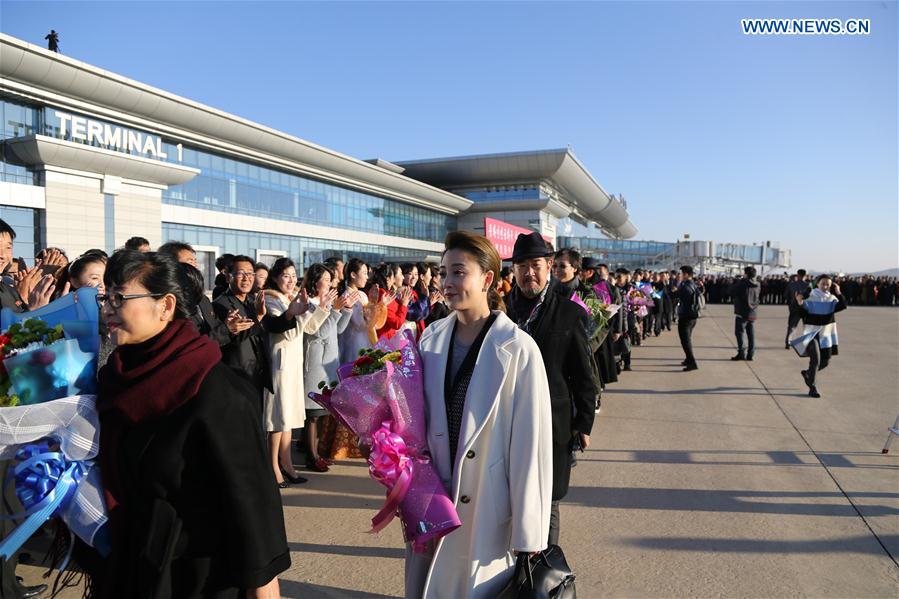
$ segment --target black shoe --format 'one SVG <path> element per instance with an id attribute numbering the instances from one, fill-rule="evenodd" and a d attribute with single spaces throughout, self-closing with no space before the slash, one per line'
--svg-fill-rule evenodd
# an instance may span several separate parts
<path id="1" fill-rule="evenodd" d="M 753 361 L 753 355 L 749 354 L 746 357 L 746 361 Z"/>
<path id="2" fill-rule="evenodd" d="M 809 381 L 808 372 L 807 370 L 802 370 L 801 373 L 802 376 L 806 385 L 810 388 L 814 387 L 813 386 Z"/>
<path id="3" fill-rule="evenodd" d="M 785 344 L 785 349 L 789 350 L 790 349 L 790 345 L 788 344 L 789 343 Z"/>
<path id="4" fill-rule="evenodd" d="M 809 396 L 815 398 L 820 398 L 821 396 L 817 390 L 815 386 L 811 386 L 808 393 Z"/>
<path id="5" fill-rule="evenodd" d="M 29 586 L 25 586 L 21 587 L 20 591 L 21 595 L 24 599 L 33 599 L 38 597 L 48 590 L 48 585 L 44 584 L 38 584 L 40 585 Z"/>
<path id="6" fill-rule="evenodd" d="M 279 483 L 276 483 L 278 488 L 280 489 L 284 489 L 289 488 L 290 484 L 286 480 Z"/>
<path id="7" fill-rule="evenodd" d="M 738 352 L 738 354 L 732 357 L 731 360 L 734 361 L 741 361 L 746 360 L 745 356 L 742 352 Z"/>
<path id="8" fill-rule="evenodd" d="M 692 364 L 694 365 L 688 365 L 683 368 L 683 372 L 698 370 L 698 365 Z"/>
<path id="9" fill-rule="evenodd" d="M 626 365 L 623 367 L 623 371 L 632 371 L 632 369 L 630 365 Z"/>
<path id="10" fill-rule="evenodd" d="M 685 360 L 680 363 L 681 366 L 687 366 L 688 364 L 686 360 Z"/>
<path id="11" fill-rule="evenodd" d="M 279 466 L 283 477 L 288 481 L 293 484 L 300 484 L 308 482 L 308 479 L 298 475 L 294 476 L 288 473 L 284 468 Z"/>

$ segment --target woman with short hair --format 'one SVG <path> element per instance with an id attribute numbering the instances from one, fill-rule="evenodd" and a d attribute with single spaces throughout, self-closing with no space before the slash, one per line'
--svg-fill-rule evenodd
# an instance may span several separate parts
<path id="1" fill-rule="evenodd" d="M 242 378 L 222 363 L 218 345 L 196 331 L 189 318 L 174 259 L 161 253 L 121 250 L 110 257 L 105 275 L 106 293 L 97 296 L 103 318 L 117 347 L 99 373 L 97 407 L 100 414 L 100 449 L 98 457 L 109 516 L 111 552 L 105 560 L 88 550 L 78 559 L 91 575 L 93 590 L 101 597 L 279 597 L 278 574 L 291 566 L 281 504 L 268 463 L 252 390 Z"/>
<path id="2" fill-rule="evenodd" d="M 306 437 L 306 465 L 311 471 L 328 472 L 330 461 L 321 457 L 318 451 L 318 427 L 320 418 L 327 415 L 327 411 L 310 399 L 308 394 L 320 392 L 319 382 L 329 384 L 337 379 L 337 369 L 339 365 L 339 344 L 338 337 L 348 326 L 356 300 L 356 296 L 346 297 L 339 296 L 333 286 L 337 276 L 335 271 L 323 264 L 314 264 L 306 270 L 302 286 L 309 297 L 309 303 L 326 315 L 320 326 L 313 330 L 306 330 L 303 339 L 303 349 L 305 357 L 302 370 L 304 383 L 304 398 L 306 409 L 305 433 Z"/>

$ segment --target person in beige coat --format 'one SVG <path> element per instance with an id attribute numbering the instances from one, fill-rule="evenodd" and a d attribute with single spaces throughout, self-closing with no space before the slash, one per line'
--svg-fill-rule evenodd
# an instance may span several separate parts
<path id="1" fill-rule="evenodd" d="M 295 483 L 307 482 L 304 478 L 298 475 L 292 464 L 290 445 L 293 429 L 302 428 L 306 417 L 304 391 L 304 333 L 315 333 L 329 317 L 330 310 L 319 308 L 308 297 L 305 291 L 298 289 L 296 267 L 290 258 L 279 258 L 271 268 L 264 293 L 267 314 L 279 316 L 296 304 L 302 304 L 302 310 L 294 308 L 296 325 L 285 332 L 269 334 L 273 392 L 265 391 L 263 407 L 263 424 L 269 435 L 272 464 L 276 480 L 281 488 L 289 486 L 285 479 Z"/>
<path id="2" fill-rule="evenodd" d="M 535 342 L 499 310 L 490 311 L 488 299 L 502 303 L 495 291 L 495 282 L 499 280 L 500 258 L 487 238 L 467 232 L 455 232 L 448 235 L 441 267 L 444 297 L 454 313 L 426 328 L 419 342 L 424 369 L 428 440 L 431 457 L 459 513 L 463 525 L 438 541 L 423 554 L 406 547 L 406 599 L 486 599 L 495 597 L 512 577 L 517 552 L 535 553 L 547 548 L 552 484 L 552 444 L 549 388 L 540 352 Z"/>

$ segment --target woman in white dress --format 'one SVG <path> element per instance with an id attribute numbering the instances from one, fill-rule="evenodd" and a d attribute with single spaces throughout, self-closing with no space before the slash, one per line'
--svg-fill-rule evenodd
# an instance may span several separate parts
<path id="1" fill-rule="evenodd" d="M 306 442 L 306 464 L 309 469 L 319 472 L 327 472 L 329 463 L 318 455 L 318 425 L 320 417 L 327 415 L 327 411 L 310 399 L 308 394 L 320 392 L 319 383 L 323 381 L 327 384 L 337 380 L 337 370 L 339 363 L 338 335 L 346 329 L 352 315 L 356 297 L 340 297 L 332 286 L 335 274 L 324 264 L 314 264 L 306 270 L 303 282 L 303 289 L 311 296 L 310 303 L 328 314 L 323 323 L 314 330 L 306 330 L 303 340 L 305 360 L 301 370 L 305 382 L 306 420 L 305 424 Z"/>
<path id="2" fill-rule="evenodd" d="M 309 300 L 306 291 L 297 287 L 297 274 L 295 264 L 288 258 L 279 258 L 272 267 L 266 282 L 265 299 L 267 313 L 276 317 L 287 311 L 294 313 L 296 325 L 283 333 L 269 334 L 273 388 L 273 392 L 265 391 L 263 416 L 265 429 L 270 433 L 269 440 L 272 465 L 278 486 L 285 489 L 288 485 L 285 478 L 294 483 L 301 483 L 307 480 L 298 475 L 292 464 L 290 445 L 293 429 L 302 427 L 306 417 L 305 410 L 303 369 L 304 359 L 303 335 L 305 331 L 316 332 L 328 317 L 329 311 L 320 309 Z"/>
<path id="3" fill-rule="evenodd" d="M 493 599 L 511 579 L 517 552 L 533 553 L 547 548 L 553 475 L 550 394 L 542 356 L 534 340 L 514 324 L 502 311 L 489 309 L 491 300 L 502 304 L 495 291 L 501 263 L 495 247 L 483 236 L 461 231 L 448 234 L 441 266 L 444 296 L 453 313 L 426 328 L 419 342 L 424 370 L 428 444 L 431 458 L 458 511 L 462 524 L 423 553 L 415 553 L 406 545 L 406 598 Z"/>

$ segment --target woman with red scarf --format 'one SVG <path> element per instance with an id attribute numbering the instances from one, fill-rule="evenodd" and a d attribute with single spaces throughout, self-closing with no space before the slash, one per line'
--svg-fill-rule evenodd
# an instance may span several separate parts
<path id="1" fill-rule="evenodd" d="M 279 597 L 278 574 L 290 566 L 281 502 L 265 447 L 260 418 L 251 386 L 221 362 L 220 348 L 209 338 L 198 333 L 189 319 L 183 293 L 178 284 L 176 263 L 165 255 L 124 250 L 112 255 L 105 274 L 106 293 L 98 296 L 103 318 L 117 347 L 99 373 L 98 406 L 101 424 L 100 465 L 110 521 L 111 554 L 104 559 L 88 552 L 76 557 L 91 577 L 91 594 L 103 597 Z"/>

